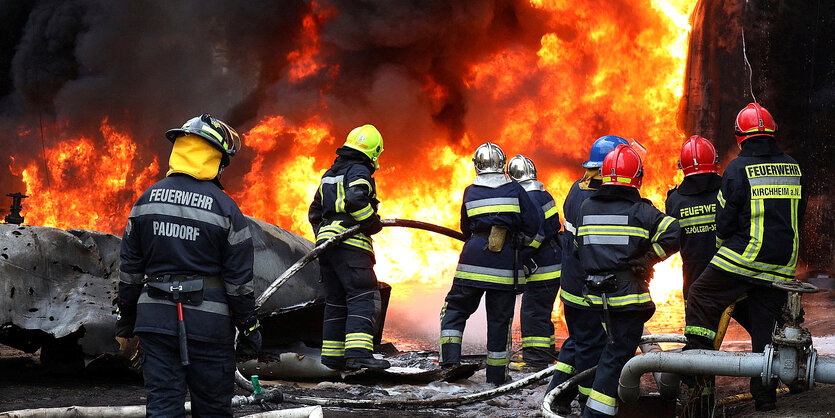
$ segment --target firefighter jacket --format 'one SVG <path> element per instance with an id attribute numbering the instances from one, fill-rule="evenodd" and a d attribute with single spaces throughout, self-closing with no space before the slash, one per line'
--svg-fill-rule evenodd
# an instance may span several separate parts
<path id="1" fill-rule="evenodd" d="M 541 228 L 539 208 L 529 197 L 526 191 L 517 183 L 500 173 L 490 173 L 476 176 L 474 183 L 465 189 L 461 211 L 461 229 L 466 239 L 455 273 L 454 284 L 487 289 L 514 291 L 522 291 L 525 280 L 522 264 L 540 247 L 544 237 L 538 234 Z M 500 252 L 491 252 L 488 248 L 488 236 L 493 226 L 507 228 L 507 236 Z M 517 266 L 514 240 L 519 247 L 519 262 Z M 514 280 L 514 266 L 518 277 Z"/>
<path id="2" fill-rule="evenodd" d="M 794 280 L 798 254 L 798 234 L 806 206 L 806 198 L 802 192 L 804 182 L 800 167 L 793 158 L 783 153 L 772 138 L 761 136 L 749 138 L 742 143 L 742 148 L 737 158 L 730 162 L 724 173 L 718 199 L 716 218 L 717 253 L 710 262 L 711 266 L 753 283 L 766 284 L 773 282 Z"/>
<path id="3" fill-rule="evenodd" d="M 527 192 L 533 203 L 540 207 L 540 221 L 542 226 L 538 235 L 545 237 L 531 258 L 535 268 L 526 279 L 526 287 L 531 288 L 546 286 L 551 286 L 555 283 L 559 283 L 561 272 L 561 265 L 562 251 L 560 247 L 559 234 L 561 227 L 556 204 L 551 194 L 544 189 L 544 185 L 540 182 L 535 180 L 528 180 L 520 183 Z"/>
<path id="4" fill-rule="evenodd" d="M 649 200 L 641 199 L 638 190 L 627 186 L 604 185 L 583 203 L 580 209 L 575 240 L 578 247 L 577 251 L 582 269 L 586 275 L 598 275 L 615 274 L 617 278 L 617 291 L 607 294 L 610 310 L 636 310 L 655 309 L 649 291 L 648 277 L 635 277 L 629 269 L 628 261 L 648 258 L 656 262 L 664 259 L 679 250 L 679 228 L 677 220 L 665 215 L 653 206 Z M 584 298 L 594 307 L 602 310 L 602 299 L 599 294 L 585 288 Z"/>
<path id="5" fill-rule="evenodd" d="M 679 220 L 681 245 L 680 252 L 683 264 L 684 295 L 686 299 L 690 286 L 705 269 L 716 252 L 715 237 L 715 214 L 718 203 L 717 196 L 722 179 L 717 173 L 702 173 L 685 177 L 681 185 L 668 192 L 665 205 L 666 209 L 666 214 Z"/>
<path id="6" fill-rule="evenodd" d="M 599 188 L 602 182 L 600 179 L 591 179 L 586 187 L 580 187 L 584 179 L 579 179 L 572 185 L 565 199 L 563 207 L 564 225 L 564 230 L 562 234 L 562 261 L 560 298 L 564 303 L 580 309 L 589 309 L 590 305 L 582 298 L 585 276 L 580 265 L 575 242 L 576 226 L 578 222 L 580 208 L 583 202 Z"/>
<path id="7" fill-rule="evenodd" d="M 169 300 L 149 297 L 149 281 L 181 281 L 189 278 L 203 280 L 202 301 L 196 305 L 183 304 L 183 313 L 188 338 L 200 341 L 232 344 L 234 337 L 233 320 L 236 325 L 255 316 L 253 276 L 254 249 L 247 221 L 234 201 L 212 181 L 198 180 L 185 174 L 172 174 L 153 185 L 142 194 L 131 210 L 121 245 L 121 274 L 119 286 L 119 298 L 125 302 L 123 315 L 136 314 L 134 332 L 148 332 L 177 336 L 177 305 Z"/>
<path id="8" fill-rule="evenodd" d="M 375 224 L 379 225 L 380 219 L 377 213 L 376 184 L 372 176 L 374 169 L 367 157 L 359 151 L 343 147 L 337 150 L 338 156 L 331 167 L 322 177 L 313 201 L 309 208 L 308 218 L 316 235 L 317 245 L 355 225 L 359 224 L 365 227 Z M 372 239 L 365 233 L 361 232 L 339 244 L 345 248 L 365 252 L 373 256 Z"/>

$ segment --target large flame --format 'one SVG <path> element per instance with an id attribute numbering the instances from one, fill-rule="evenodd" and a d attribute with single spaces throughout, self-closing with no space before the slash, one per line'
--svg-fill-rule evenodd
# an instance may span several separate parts
<path id="1" fill-rule="evenodd" d="M 387 151 L 381 156 L 382 169 L 376 174 L 383 217 L 412 218 L 458 229 L 463 189 L 472 182 L 471 152 L 485 139 L 498 143 L 509 156 L 521 153 L 531 157 L 538 166 L 539 176 L 560 206 L 572 182 L 582 175 L 580 164 L 588 154 L 592 140 L 607 133 L 638 140 L 648 149 L 642 193 L 662 209 L 667 190 L 682 179 L 675 163 L 684 134 L 676 129 L 676 113 L 682 93 L 690 15 L 697 0 L 635 0 L 630 8 L 610 7 L 610 3 L 555 0 L 530 0 L 531 7 L 548 14 L 553 31 L 541 37 L 538 51 L 515 44 L 484 58 L 458 75 L 468 98 L 465 133 L 459 142 L 453 145 L 442 133 L 392 141 L 383 130 Z M 91 141 L 81 135 L 44 147 L 45 162 L 31 162 L 20 168 L 13 159 L 10 169 L 26 183 L 27 223 L 69 228 L 87 228 L 120 234 L 130 207 L 141 192 L 164 173 L 156 158 L 143 160 L 128 134 L 102 121 L 100 133 L 108 145 L 107 149 L 93 149 Z M 280 226 L 310 239 L 314 238 L 307 220 L 307 209 L 322 174 L 329 167 L 347 132 L 334 131 L 335 122 L 324 103 L 303 121 L 279 113 L 264 118 L 243 135 L 245 146 L 256 155 L 244 178 L 244 188 L 230 191 L 245 213 Z M 414 230 L 387 229 L 374 237 L 377 251 L 377 276 L 402 290 L 392 296 L 407 301 L 410 287 L 448 287 L 462 244 L 448 238 Z M 294 50 L 289 53 L 286 77 L 296 84 L 325 68 L 317 59 L 321 51 L 320 29 L 339 11 L 316 4 L 305 19 Z M 650 289 L 657 304 L 681 302 L 681 260 L 674 259 L 658 266 Z M 424 77 L 421 101 L 431 108 L 442 102 L 448 91 L 430 76 Z M 339 77 L 339 66 L 328 68 L 329 78 Z M 50 134 L 62 136 L 62 128 Z M 356 124 L 376 122 L 364 119 Z"/>

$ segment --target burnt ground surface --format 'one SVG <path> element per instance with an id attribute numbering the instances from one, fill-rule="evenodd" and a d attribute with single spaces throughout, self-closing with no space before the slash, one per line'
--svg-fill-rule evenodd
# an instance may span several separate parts
<path id="1" fill-rule="evenodd" d="M 139 376 L 126 373 L 118 376 L 93 370 L 81 372 L 67 370 L 57 371 L 42 366 L 36 355 L 28 354 L 0 345 L 0 411 L 42 407 L 139 405 L 145 403 L 145 393 Z M 480 370 L 470 378 L 451 383 L 437 382 L 428 385 L 362 384 L 347 384 L 339 382 L 301 383 L 263 381 L 265 388 L 274 385 L 288 395 L 344 398 L 351 399 L 383 399 L 398 395 L 404 398 L 425 398 L 450 396 L 473 393 L 493 388 L 484 383 L 484 371 Z M 536 415 L 547 386 L 546 380 L 516 392 L 478 403 L 452 408 L 437 408 L 419 411 L 371 410 L 351 410 L 343 408 L 325 408 L 325 417 L 346 417 L 357 416 L 380 417 L 404 416 L 419 417 L 511 417 Z M 770 413 L 755 412 L 751 400 L 744 400 L 721 408 L 717 416 L 742 417 L 757 416 L 786 417 L 821 417 L 835 415 L 835 385 L 819 385 L 814 391 L 793 395 L 781 395 L 778 401 L 778 410 Z M 622 416 L 638 416 L 645 418 L 647 409 L 659 412 L 676 410 L 676 406 L 654 399 L 635 404 L 634 408 L 622 407 Z M 748 379 L 719 377 L 717 383 L 717 398 L 747 392 Z M 242 416 L 262 411 L 257 405 L 235 408 L 235 416 Z M 650 392 L 654 391 L 654 384 L 649 376 L 645 376 L 643 386 Z M 274 406 L 279 409 L 305 406 L 286 402 Z M 520 372 L 512 372 L 512 379 L 519 380 L 528 375 Z"/>

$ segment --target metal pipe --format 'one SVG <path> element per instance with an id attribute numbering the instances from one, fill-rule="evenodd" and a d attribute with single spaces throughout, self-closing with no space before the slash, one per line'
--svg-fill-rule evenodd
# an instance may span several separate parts
<path id="1" fill-rule="evenodd" d="M 680 379 L 679 375 L 656 372 L 653 374 L 660 394 L 664 399 L 671 400 L 678 397 L 680 390 Z M 659 334 L 667 338 L 656 338 L 657 341 L 650 341 L 648 337 L 653 336 L 646 327 L 644 327 L 642 339 L 639 347 L 643 353 L 658 352 L 663 352 L 658 342 L 670 342 L 668 341 L 679 342 L 681 338 L 686 341 L 686 337 L 675 334 Z"/>
<path id="2" fill-rule="evenodd" d="M 707 350 L 690 350 L 686 352 L 673 352 L 651 353 L 634 357 L 627 362 L 622 371 L 620 376 L 618 392 L 620 399 L 626 402 L 633 402 L 639 398 L 640 392 L 640 379 L 642 374 L 653 371 L 668 372 L 683 374 L 701 374 L 743 377 L 756 377 L 762 374 L 765 362 L 765 355 L 761 353 L 736 353 Z"/>
<path id="3" fill-rule="evenodd" d="M 814 382 L 828 383 L 831 384 L 835 383 L 835 358 L 829 357 L 817 357 L 814 368 Z"/>

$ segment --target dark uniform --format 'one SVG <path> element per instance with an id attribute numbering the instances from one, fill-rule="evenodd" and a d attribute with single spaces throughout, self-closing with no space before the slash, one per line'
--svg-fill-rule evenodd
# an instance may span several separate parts
<path id="1" fill-rule="evenodd" d="M 116 336 L 130 337 L 133 331 L 140 336 L 140 347 L 143 357 L 143 373 L 148 394 L 147 411 L 148 416 L 184 416 L 184 398 L 187 384 L 191 394 L 193 414 L 207 416 L 230 416 L 235 366 L 234 343 L 235 330 L 233 324 L 255 322 L 253 283 L 253 245 L 247 222 L 235 202 L 213 182 L 198 180 L 185 174 L 172 174 L 146 190 L 131 210 L 121 245 L 121 272 L 118 301 L 121 318 L 135 317 L 135 325 L 120 319 Z M 202 299 L 195 292 L 184 293 L 183 313 L 187 334 L 190 365 L 182 366 L 178 343 L 178 316 L 176 304 L 150 286 L 157 283 L 174 288 L 184 286 L 184 292 L 196 281 L 202 281 Z"/>
<path id="2" fill-rule="evenodd" d="M 600 357 L 592 389 L 589 394 L 584 412 L 585 417 L 617 415 L 617 389 L 620 373 L 626 361 L 633 356 L 638 346 L 645 322 L 651 317 L 655 309 L 649 292 L 648 277 L 637 277 L 629 267 L 629 261 L 649 258 L 656 262 L 679 250 L 679 226 L 676 220 L 659 212 L 647 199 L 641 199 L 638 190 L 627 186 L 604 185 L 582 204 L 578 220 L 576 241 L 578 246 L 577 252 L 583 272 L 588 275 L 616 275 L 617 289 L 607 295 L 611 319 L 611 323 L 606 324 L 614 342 L 606 344 Z M 601 294 L 585 287 L 583 298 L 591 308 L 601 313 L 598 320 L 603 320 Z M 593 366 L 584 352 L 577 349 L 576 361 L 578 369 L 584 370 Z M 584 337 L 577 334 L 578 342 Z"/>
<path id="3" fill-rule="evenodd" d="M 321 363 L 333 369 L 344 369 L 346 359 L 372 358 L 373 340 L 381 310 L 381 304 L 377 281 L 373 268 L 375 261 L 370 234 L 380 231 L 380 219 L 377 213 L 376 185 L 372 176 L 374 168 L 369 159 L 359 151 L 343 147 L 337 150 L 338 156 L 330 169 L 324 174 L 309 210 L 309 220 L 316 234 L 317 245 L 357 224 L 363 225 L 364 232 L 357 234 L 341 243 L 336 247 L 323 252 L 319 259 L 322 278 L 327 290 L 324 319 Z"/>
<path id="4" fill-rule="evenodd" d="M 718 194 L 722 181 L 722 177 L 715 173 L 703 173 L 686 176 L 679 186 L 668 192 L 665 208 L 668 215 L 678 219 L 681 230 L 681 247 L 680 252 L 683 264 L 683 294 L 686 302 L 690 286 L 708 265 L 716 251 L 715 238 L 716 225 L 715 216 L 718 203 Z"/>
<path id="5" fill-rule="evenodd" d="M 558 358 L 557 369 L 549 385 L 548 392 L 577 373 L 583 371 L 576 368 L 576 351 L 583 351 L 591 363 L 596 365 L 606 341 L 606 337 L 597 315 L 589 315 L 586 311 L 592 308 L 582 298 L 585 276 L 579 262 L 575 242 L 576 226 L 579 222 L 579 215 L 581 204 L 601 186 L 601 179 L 589 178 L 576 181 L 569 190 L 563 205 L 565 230 L 562 235 L 562 265 L 560 298 L 563 303 L 564 314 L 569 335 L 561 347 Z M 587 379 L 578 385 L 582 404 L 590 392 L 592 379 Z M 567 393 L 562 397 L 567 405 L 576 393 Z M 576 338 L 579 331 L 584 337 L 580 339 Z"/>
<path id="6" fill-rule="evenodd" d="M 688 338 L 687 348 L 712 349 L 717 327 L 723 310 L 747 292 L 749 331 L 752 338 L 752 351 L 761 352 L 770 341 L 774 323 L 780 321 L 781 309 L 786 299 L 785 293 L 771 287 L 771 282 L 794 281 L 797 260 L 799 227 L 805 211 L 806 199 L 802 194 L 803 177 L 799 166 L 795 160 L 781 151 L 772 137 L 758 136 L 744 140 L 739 155 L 725 170 L 719 195 L 716 216 L 716 233 L 718 249 L 710 264 L 690 288 L 686 313 L 685 333 Z M 776 395 L 773 388 L 761 388 L 760 379 L 752 379 L 751 384 L 755 400 L 773 401 Z"/>
<path id="7" fill-rule="evenodd" d="M 510 329 L 514 311 L 516 292 L 524 289 L 525 278 L 521 263 L 532 255 L 533 251 L 540 246 L 543 237 L 537 235 L 540 228 L 539 207 L 533 203 L 521 186 L 500 172 L 477 175 L 474 183 L 465 189 L 461 211 L 461 229 L 467 239 L 462 250 L 452 287 L 446 298 L 441 314 L 440 362 L 443 367 L 460 363 L 462 337 L 466 321 L 477 308 L 484 293 L 488 324 L 487 340 L 487 382 L 499 385 L 506 381 L 511 347 Z M 500 252 L 492 252 L 487 248 L 489 231 L 494 226 L 508 228 L 507 237 Z M 517 283 L 514 282 L 515 251 L 513 247 L 514 235 L 519 236 L 523 246 L 520 250 L 519 263 L 516 267 Z"/>
<path id="8" fill-rule="evenodd" d="M 526 278 L 526 289 L 523 295 L 520 312 L 523 358 L 526 364 L 536 366 L 551 363 L 555 352 L 555 342 L 554 327 L 551 318 L 560 283 L 562 253 L 559 241 L 559 232 L 561 228 L 556 204 L 551 194 L 547 192 L 541 182 L 534 180 L 521 182 L 534 204 L 539 205 L 542 227 L 540 233 L 544 238 L 539 248 L 532 257 L 536 269 Z"/>

